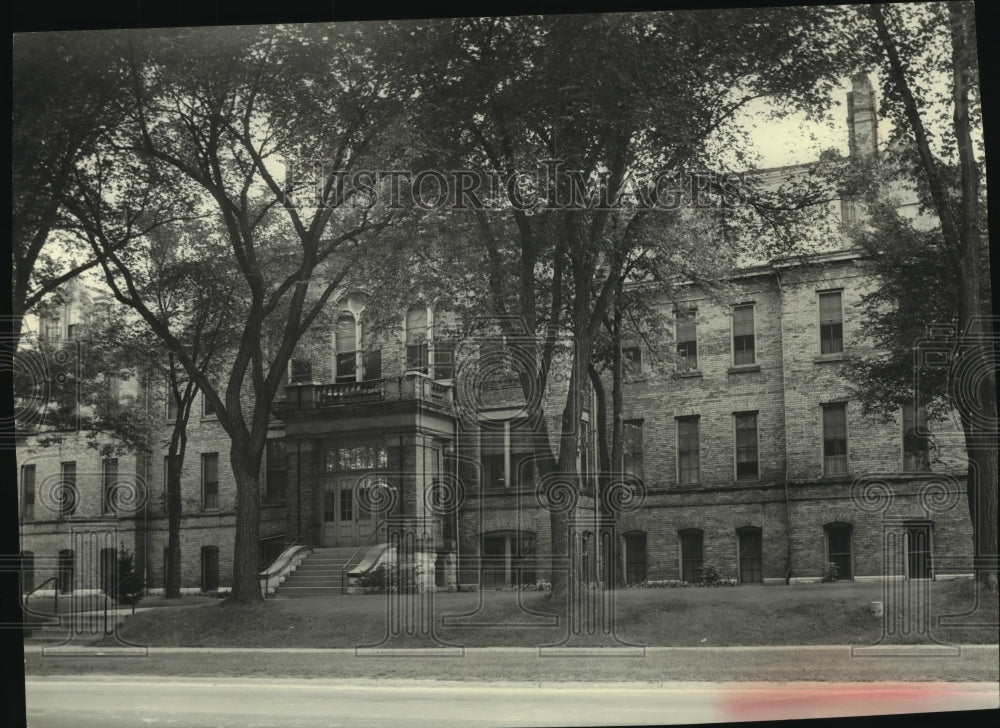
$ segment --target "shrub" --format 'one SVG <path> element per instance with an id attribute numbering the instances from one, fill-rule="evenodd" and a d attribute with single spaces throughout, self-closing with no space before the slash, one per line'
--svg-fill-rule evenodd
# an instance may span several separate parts
<path id="1" fill-rule="evenodd" d="M 353 578 L 353 586 L 359 587 L 366 593 L 384 593 L 388 590 L 393 592 L 410 593 L 416 590 L 417 579 L 416 574 L 416 567 L 410 566 L 401 570 L 395 565 L 382 563 L 375 568 Z"/>
<path id="2" fill-rule="evenodd" d="M 142 597 L 145 585 L 140 575 L 136 573 L 133 554 L 122 543 L 118 556 L 118 571 L 114 597 L 118 604 L 137 604 Z"/>
<path id="3" fill-rule="evenodd" d="M 713 565 L 709 563 L 704 563 L 699 570 L 699 578 L 697 584 L 705 586 L 715 586 L 720 584 L 723 580 L 717 568 Z"/>
<path id="4" fill-rule="evenodd" d="M 836 582 L 838 577 L 838 566 L 833 562 L 829 562 L 825 565 L 822 582 L 827 583 Z"/>

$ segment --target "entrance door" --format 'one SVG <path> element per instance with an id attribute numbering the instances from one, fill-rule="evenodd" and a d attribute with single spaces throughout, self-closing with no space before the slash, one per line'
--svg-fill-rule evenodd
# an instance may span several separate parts
<path id="1" fill-rule="evenodd" d="M 323 495 L 323 520 L 321 534 L 321 543 L 325 546 L 361 546 L 373 532 L 375 522 L 374 514 L 368 507 L 372 501 L 366 494 L 359 491 L 367 485 L 367 480 L 356 475 L 339 477 L 325 481 Z"/>

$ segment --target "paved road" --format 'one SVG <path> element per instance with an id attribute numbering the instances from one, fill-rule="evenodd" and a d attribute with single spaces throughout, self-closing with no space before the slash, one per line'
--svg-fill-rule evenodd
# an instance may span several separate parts
<path id="1" fill-rule="evenodd" d="M 151 726 L 326 728 L 333 726 L 434 726 L 438 728 L 473 726 L 665 724 L 882 714 L 994 708 L 1000 705 L 997 683 L 671 683 L 663 685 L 493 684 L 438 683 L 427 681 L 397 681 L 375 684 L 328 680 L 273 680 L 238 678 L 133 678 L 117 677 L 29 677 L 26 682 L 27 724 L 33 728 L 105 728 Z"/>

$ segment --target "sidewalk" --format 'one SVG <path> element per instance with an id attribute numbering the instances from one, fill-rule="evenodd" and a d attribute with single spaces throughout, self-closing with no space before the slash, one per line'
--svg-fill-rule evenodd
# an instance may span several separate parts
<path id="1" fill-rule="evenodd" d="M 351 649 L 299 648 L 295 649 L 155 648 L 115 655 L 115 648 L 75 648 L 49 648 L 43 657 L 39 648 L 25 648 L 25 667 L 27 675 L 131 675 L 197 677 L 318 678 L 356 680 L 366 684 L 374 680 L 412 680 L 541 683 L 662 683 L 675 681 L 714 682 L 793 682 L 804 681 L 839 682 L 919 681 L 924 682 L 997 682 L 1000 678 L 1000 648 L 996 645 L 963 645 L 949 654 L 930 655 L 918 645 L 904 649 L 889 657 L 862 653 L 846 645 L 822 646 L 673 648 L 649 647 L 639 657 L 602 656 L 589 649 L 578 656 L 540 657 L 537 648 L 467 648 L 449 657 L 417 650 L 400 651 L 392 655 L 357 652 Z"/>

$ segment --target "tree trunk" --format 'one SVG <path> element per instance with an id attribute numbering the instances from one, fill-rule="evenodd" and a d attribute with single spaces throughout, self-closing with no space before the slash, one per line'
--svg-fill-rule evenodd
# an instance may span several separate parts
<path id="1" fill-rule="evenodd" d="M 187 441 L 186 434 L 180 436 L 176 444 L 172 441 L 167 457 L 167 506 L 168 526 L 167 567 L 165 577 L 165 598 L 180 598 L 181 576 L 181 553 L 180 538 L 182 507 L 181 488 L 181 477 Z"/>
<path id="2" fill-rule="evenodd" d="M 613 364 L 612 369 L 612 442 L 611 453 L 612 471 L 619 477 L 624 477 L 624 433 L 623 410 L 623 391 L 624 369 L 622 347 L 622 310 L 620 305 L 622 292 L 622 282 L 618 281 L 613 318 L 612 333 Z M 617 513 L 611 513 L 615 521 L 614 560 L 615 588 L 623 588 L 625 584 L 624 563 L 618 560 L 619 552 L 623 552 L 623 537 L 620 532 L 620 522 Z M 607 499 L 610 504 L 614 499 Z"/>
<path id="3" fill-rule="evenodd" d="M 236 483 L 236 534 L 233 558 L 233 576 L 230 602 L 241 604 L 254 604 L 263 601 L 259 581 L 259 524 L 260 478 L 259 471 L 261 451 L 255 458 L 249 444 L 234 437 L 230 453 L 230 460 Z"/>

